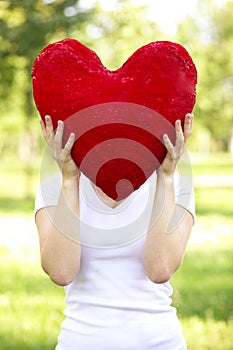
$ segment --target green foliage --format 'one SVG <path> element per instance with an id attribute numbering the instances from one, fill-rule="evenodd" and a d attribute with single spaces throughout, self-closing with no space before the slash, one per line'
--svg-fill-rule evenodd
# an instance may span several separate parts
<path id="1" fill-rule="evenodd" d="M 198 68 L 199 78 L 197 101 L 195 109 L 197 124 L 207 130 L 211 138 L 219 149 L 227 149 L 232 130 L 232 91 L 233 63 L 231 58 L 233 50 L 233 35 L 232 0 L 228 1 L 222 8 L 216 7 L 214 0 L 200 0 L 198 10 L 192 17 L 186 18 L 180 26 L 176 36 L 171 38 L 161 32 L 156 24 L 147 19 L 145 6 L 136 5 L 133 0 L 120 1 L 114 11 L 103 11 L 99 5 L 85 11 L 80 8 L 77 0 L 57 0 L 51 1 L 35 0 L 0 0 L 0 130 L 1 134 L 0 143 L 1 172 L 0 193 L 0 216 L 32 216 L 35 192 L 39 178 L 38 145 L 34 147 L 33 140 L 40 143 L 37 119 L 31 117 L 36 114 L 31 93 L 31 69 L 34 59 L 45 45 L 68 36 L 79 40 L 97 52 L 105 65 L 110 69 L 116 69 L 140 46 L 156 40 L 173 40 L 181 43 L 189 50 Z M 220 188 L 196 187 L 197 209 L 197 223 L 192 236 L 198 241 L 189 245 L 182 268 L 174 275 L 173 282 L 177 296 L 174 301 L 183 325 L 189 350 L 231 350 L 233 341 L 232 336 L 232 251 L 233 247 L 232 236 L 232 188 Z M 55 286 L 42 272 L 39 263 L 38 248 L 33 248 L 30 244 L 24 249 L 15 251 L 19 237 L 16 231 L 10 248 L 1 243 L 0 254 L 3 263 L 0 267 L 1 282 L 0 287 L 0 346 L 2 350 L 49 350 L 54 348 L 63 317 L 64 301 L 63 289 Z M 194 162 L 193 167 L 194 176 L 232 174 L 232 158 L 215 155 L 214 161 L 207 158 L 201 163 Z M 35 148 L 34 155 L 29 158 L 22 147 L 23 139 L 29 149 Z M 9 227 L 3 227 L 0 231 L 10 235 Z M 202 144 L 207 142 L 207 137 L 202 137 L 198 142 Z M 30 236 L 36 233 L 30 232 Z"/>
<path id="2" fill-rule="evenodd" d="M 2 84 L 0 94 L 2 100 L 9 105 L 12 100 L 12 95 L 19 94 L 21 101 L 24 117 L 31 117 L 33 112 L 33 105 L 31 91 L 31 69 L 35 58 L 42 48 L 58 35 L 67 36 L 72 25 L 76 25 L 76 21 L 81 22 L 84 14 L 73 17 L 65 17 L 64 12 L 68 6 L 76 5 L 76 0 L 46 2 L 41 0 L 30 0 L 26 2 L 22 0 L 16 0 L 10 1 L 6 0 L 2 0 L 0 4 L 0 41 L 1 45 L 0 54 L 1 65 L 0 72 Z M 21 89 L 18 88 L 21 84 Z"/>
<path id="3" fill-rule="evenodd" d="M 232 6 L 232 0 L 227 1 L 223 7 L 218 7 L 215 0 L 208 0 L 200 1 L 196 13 L 182 22 L 177 33 L 174 37 L 169 37 L 161 31 L 156 23 L 147 19 L 147 5 L 140 5 L 133 0 L 118 1 L 117 5 L 113 10 L 103 11 L 97 0 L 95 7 L 85 8 L 79 7 L 79 0 L 56 0 L 52 1 L 44 0 L 30 0 L 26 2 L 22 0 L 1 0 L 0 5 L 0 77 L 1 81 L 0 90 L 0 116 L 1 120 L 0 129 L 3 133 L 3 139 L 0 143 L 0 156 L 2 149 L 2 143 L 7 143 L 6 136 L 12 129 L 18 134 L 25 130 L 31 134 L 37 119 L 31 116 L 37 115 L 32 98 L 31 81 L 31 68 L 35 58 L 45 45 L 68 36 L 79 40 L 97 52 L 104 64 L 110 69 L 115 69 L 122 65 L 129 56 L 139 47 L 155 40 L 173 40 L 181 43 L 189 50 L 198 68 L 199 78 L 197 101 L 195 109 L 198 124 L 209 131 L 210 142 L 214 143 L 215 147 L 207 150 L 227 150 L 232 136 L 232 90 L 233 64 L 230 58 L 233 49 Z M 18 147 L 16 137 L 15 148 Z M 199 140 L 199 146 L 203 141 Z"/>
<path id="4" fill-rule="evenodd" d="M 232 136 L 232 129 L 233 121 L 232 110 L 233 88 L 233 62 L 231 58 L 233 49 L 233 12 L 232 10 L 233 2 L 229 1 L 222 7 L 217 7 L 215 0 L 207 0 L 199 2 L 198 12 L 192 17 L 188 17 L 180 26 L 177 35 L 178 41 L 190 47 L 195 62 L 197 66 L 199 78 L 197 100 L 195 113 L 198 118 L 198 123 L 202 124 L 210 133 L 212 138 L 217 146 L 218 150 L 227 150 L 229 146 L 229 141 Z"/>
<path id="5" fill-rule="evenodd" d="M 142 5 L 135 5 L 134 0 L 129 0 L 127 1 L 119 1 L 115 9 L 107 11 L 103 11 L 97 2 L 90 21 L 84 21 L 81 26 L 81 30 L 76 28 L 71 32 L 73 37 L 79 40 L 92 49 L 98 54 L 103 63 L 108 69 L 113 70 L 120 67 L 136 49 L 153 41 L 160 40 L 163 34 L 159 29 L 156 23 L 147 20 L 147 7 Z"/>

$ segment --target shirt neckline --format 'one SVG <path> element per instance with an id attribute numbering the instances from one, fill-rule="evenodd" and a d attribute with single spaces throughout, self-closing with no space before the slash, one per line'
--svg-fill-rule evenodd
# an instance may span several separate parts
<path id="1" fill-rule="evenodd" d="M 104 203 L 95 191 L 91 182 L 83 173 L 81 173 L 80 180 L 80 193 L 82 197 L 88 206 L 92 207 L 94 210 L 105 213 L 110 214 L 115 214 L 120 212 L 127 208 L 132 201 L 133 199 L 136 195 L 137 190 L 132 193 L 125 199 L 115 207 L 111 207 Z"/>

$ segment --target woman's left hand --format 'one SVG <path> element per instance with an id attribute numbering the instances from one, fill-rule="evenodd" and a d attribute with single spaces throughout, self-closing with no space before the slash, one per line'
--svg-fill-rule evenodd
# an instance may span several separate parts
<path id="1" fill-rule="evenodd" d="M 163 136 L 163 141 L 165 146 L 167 150 L 167 152 L 166 156 L 157 171 L 158 174 L 163 172 L 163 175 L 170 176 L 174 174 L 176 166 L 178 162 L 184 151 L 185 144 L 187 140 L 190 136 L 191 135 L 193 126 L 194 118 L 193 114 L 188 113 L 185 117 L 184 124 L 184 131 L 182 130 L 181 121 L 177 120 L 175 124 L 176 140 L 175 145 L 173 145 L 169 138 L 166 134 L 164 135 Z"/>

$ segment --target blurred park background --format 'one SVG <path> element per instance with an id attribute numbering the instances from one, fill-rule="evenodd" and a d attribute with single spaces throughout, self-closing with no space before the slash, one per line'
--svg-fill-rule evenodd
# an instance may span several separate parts
<path id="1" fill-rule="evenodd" d="M 33 102 L 31 84 L 31 67 L 36 56 L 48 43 L 68 37 L 75 38 L 96 51 L 105 66 L 116 70 L 139 47 L 152 41 L 167 40 L 178 42 L 185 46 L 196 64 L 199 76 L 195 113 L 196 119 L 194 132 L 188 148 L 193 167 L 193 174 L 197 206 L 197 219 L 182 267 L 174 276 L 172 282 L 175 290 L 174 299 L 190 350 L 233 350 L 233 137 L 233 116 L 232 112 L 233 88 L 233 1 L 221 0 L 159 0 L 121 0 L 117 1 L 73 0 L 0 0 L 0 9 L 0 193 L 0 350 L 50 350 L 54 348 L 65 308 L 63 288 L 54 285 L 40 269 L 37 235 L 33 219 L 34 196 L 39 179 L 40 164 L 44 146 L 39 125 L 39 117 Z"/>

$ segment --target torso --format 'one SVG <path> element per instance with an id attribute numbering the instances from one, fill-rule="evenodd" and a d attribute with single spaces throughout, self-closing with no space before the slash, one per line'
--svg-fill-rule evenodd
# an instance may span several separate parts
<path id="1" fill-rule="evenodd" d="M 171 305 L 171 299 L 172 289 L 169 283 L 155 284 L 149 280 L 145 273 L 143 265 L 144 244 L 150 217 L 150 212 L 154 195 L 150 184 L 146 183 L 128 198 L 120 203 L 109 200 L 101 190 L 93 186 L 84 176 L 80 184 L 80 208 L 81 230 L 81 269 L 75 280 L 65 288 L 67 305 L 66 316 L 59 339 L 57 350 L 114 350 L 185 349 L 181 326 L 176 316 L 176 311 Z"/>

